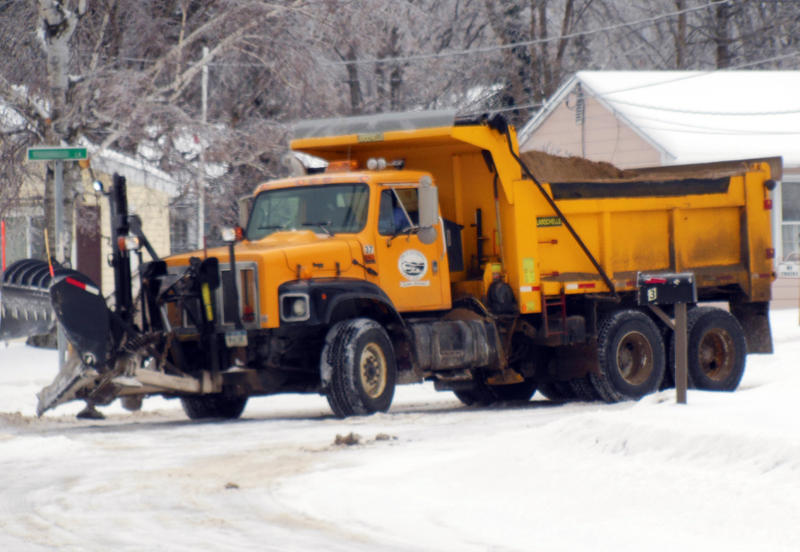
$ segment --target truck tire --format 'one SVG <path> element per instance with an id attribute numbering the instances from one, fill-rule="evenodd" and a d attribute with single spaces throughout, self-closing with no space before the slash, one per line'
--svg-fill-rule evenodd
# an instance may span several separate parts
<path id="1" fill-rule="evenodd" d="M 498 400 L 497 396 L 490 387 L 481 381 L 476 381 L 472 388 L 454 391 L 454 395 L 466 406 L 487 406 L 494 403 Z"/>
<path id="2" fill-rule="evenodd" d="M 393 347 L 388 335 L 381 325 L 373 320 L 365 318 L 356 318 L 335 323 L 328 331 L 322 353 L 322 357 L 332 369 L 326 396 L 335 416 L 342 418 L 355 415 L 366 415 L 381 411 L 387 411 L 391 405 L 396 381 L 396 365 Z"/>
<path id="3" fill-rule="evenodd" d="M 187 416 L 192 420 L 206 419 L 210 418 L 225 419 L 236 419 L 240 417 L 245 407 L 248 400 L 248 396 L 240 397 L 231 397 L 221 394 L 210 394 L 208 395 L 187 396 L 181 397 L 182 407 Z"/>
<path id="4" fill-rule="evenodd" d="M 567 382 L 571 388 L 575 397 L 576 398 L 581 401 L 592 402 L 602 399 L 587 375 L 585 376 L 573 379 Z"/>
<path id="5" fill-rule="evenodd" d="M 526 378 L 524 381 L 513 384 L 493 386 L 490 389 L 498 401 L 518 402 L 529 401 L 535 393 L 537 388 L 537 381 L 532 378 Z"/>
<path id="6" fill-rule="evenodd" d="M 643 312 L 631 309 L 614 312 L 602 322 L 598 336 L 598 351 L 599 373 L 589 373 L 589 378 L 600 396 L 607 402 L 616 402 L 624 400 L 637 400 L 650 393 L 657 391 L 663 379 L 666 361 L 663 339 L 656 324 Z"/>
<path id="7" fill-rule="evenodd" d="M 738 386 L 744 373 L 746 353 L 746 342 L 743 329 L 736 318 L 725 310 L 709 307 L 698 307 L 689 311 L 687 318 L 688 378 L 690 387 L 704 390 L 721 391 L 734 391 Z M 670 357 L 674 358 L 674 347 Z"/>
<path id="8" fill-rule="evenodd" d="M 534 394 L 537 388 L 537 383 L 535 379 L 530 378 L 518 383 L 505 385 L 496 385 L 490 386 L 482 382 L 476 382 L 472 388 L 458 391 L 454 391 L 455 396 L 464 404 L 468 406 L 487 406 L 499 402 L 512 402 L 529 401 Z"/>

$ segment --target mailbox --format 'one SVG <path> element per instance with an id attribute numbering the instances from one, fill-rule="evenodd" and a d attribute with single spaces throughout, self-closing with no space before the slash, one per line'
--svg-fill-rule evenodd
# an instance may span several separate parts
<path id="1" fill-rule="evenodd" d="M 637 298 L 639 306 L 654 305 L 667 305 L 679 303 L 695 303 L 697 300 L 696 281 L 693 273 L 637 273 Z"/>

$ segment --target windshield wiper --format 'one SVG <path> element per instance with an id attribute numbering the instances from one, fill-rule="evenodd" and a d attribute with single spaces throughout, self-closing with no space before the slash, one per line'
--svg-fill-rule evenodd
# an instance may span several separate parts
<path id="1" fill-rule="evenodd" d="M 327 227 L 332 223 L 329 221 L 324 221 L 320 222 L 305 222 L 301 223 L 301 226 L 316 226 L 323 230 L 328 236 L 332 236 L 335 234 Z"/>

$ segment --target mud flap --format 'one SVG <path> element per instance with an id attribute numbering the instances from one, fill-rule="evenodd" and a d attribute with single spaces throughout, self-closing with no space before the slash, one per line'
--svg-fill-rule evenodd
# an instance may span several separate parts
<path id="1" fill-rule="evenodd" d="M 730 307 L 730 311 L 737 319 L 743 328 L 747 345 L 747 354 L 760 353 L 769 354 L 773 353 L 773 347 L 769 316 L 769 302 L 754 302 L 750 303 L 740 302 L 731 302 Z"/>

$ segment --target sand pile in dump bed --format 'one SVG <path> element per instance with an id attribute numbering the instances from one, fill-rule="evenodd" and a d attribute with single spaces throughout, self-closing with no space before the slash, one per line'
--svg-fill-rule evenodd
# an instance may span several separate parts
<path id="1" fill-rule="evenodd" d="M 537 179 L 542 182 L 558 183 L 577 182 L 614 182 L 659 181 L 693 179 L 709 179 L 720 178 L 743 173 L 754 161 L 766 161 L 771 165 L 773 179 L 781 179 L 781 158 L 739 160 L 687 165 L 679 165 L 633 169 L 620 169 L 607 162 L 597 162 L 576 156 L 566 157 L 558 156 L 539 151 L 522 152 L 520 156 Z"/>

